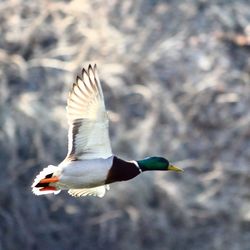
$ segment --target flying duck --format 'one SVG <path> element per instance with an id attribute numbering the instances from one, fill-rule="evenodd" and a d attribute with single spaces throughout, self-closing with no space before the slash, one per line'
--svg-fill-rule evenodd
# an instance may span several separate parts
<path id="1" fill-rule="evenodd" d="M 158 170 L 165 171 L 170 170 L 180 172 L 183 170 L 173 165 L 166 159 L 162 157 L 150 157 L 140 160 L 126 161 L 112 154 L 108 129 L 109 123 L 105 105 L 103 93 L 97 72 L 97 67 L 89 65 L 88 69 L 83 69 L 81 77 L 77 76 L 76 81 L 73 85 L 69 94 L 66 107 L 69 126 L 68 135 L 68 152 L 66 158 L 57 166 L 50 165 L 42 170 L 36 177 L 32 185 L 32 190 L 35 195 L 40 195 L 52 193 L 57 194 L 62 190 L 68 190 L 68 193 L 73 196 L 84 196 L 91 195 L 101 197 L 105 195 L 106 190 L 109 190 L 109 184 L 115 182 L 122 181 L 126 181 L 135 177 L 145 171 Z"/>

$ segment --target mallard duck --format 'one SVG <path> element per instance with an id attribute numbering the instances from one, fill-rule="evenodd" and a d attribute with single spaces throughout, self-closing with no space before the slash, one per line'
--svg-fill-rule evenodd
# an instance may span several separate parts
<path id="1" fill-rule="evenodd" d="M 40 195 L 52 193 L 57 194 L 62 190 L 68 190 L 68 193 L 73 196 L 82 196 L 91 195 L 101 197 L 105 195 L 106 190 L 109 190 L 109 184 L 120 181 L 126 181 L 135 177 L 145 171 L 158 170 L 166 171 L 169 170 L 179 172 L 183 170 L 173 165 L 166 159 L 162 157 L 150 157 L 140 160 L 134 160 L 130 161 L 124 160 L 112 154 L 109 136 L 108 127 L 109 122 L 106 110 L 102 88 L 98 77 L 96 65 L 92 66 L 90 64 L 87 70 L 83 69 L 81 77 L 77 76 L 76 81 L 73 85 L 68 97 L 66 110 L 69 124 L 68 139 L 68 152 L 66 158 L 57 166 L 50 165 L 42 170 L 36 177 L 32 186 L 33 194 Z"/>

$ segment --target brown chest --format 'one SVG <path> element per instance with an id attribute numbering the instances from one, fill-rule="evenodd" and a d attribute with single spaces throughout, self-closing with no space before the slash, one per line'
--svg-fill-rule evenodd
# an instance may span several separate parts
<path id="1" fill-rule="evenodd" d="M 142 173 L 134 163 L 125 161 L 116 157 L 114 157 L 112 166 L 109 171 L 105 183 L 108 184 L 114 182 L 121 181 L 125 181 L 133 178 L 139 174 Z"/>

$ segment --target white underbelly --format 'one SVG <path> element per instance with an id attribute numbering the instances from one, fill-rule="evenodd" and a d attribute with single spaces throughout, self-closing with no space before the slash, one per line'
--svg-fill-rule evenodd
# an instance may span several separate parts
<path id="1" fill-rule="evenodd" d="M 70 189 L 89 188 L 99 186 L 104 184 L 108 173 L 113 161 L 113 157 L 109 157 L 111 158 L 105 159 L 88 160 L 80 161 L 74 161 L 62 167 L 62 171 L 59 177 L 59 181 L 56 185 L 61 189 Z"/>

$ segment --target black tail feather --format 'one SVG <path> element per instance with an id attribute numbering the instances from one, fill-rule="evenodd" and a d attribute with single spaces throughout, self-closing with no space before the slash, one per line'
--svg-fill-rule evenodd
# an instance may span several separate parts
<path id="1" fill-rule="evenodd" d="M 48 187 L 49 185 L 49 183 L 38 183 L 35 187 L 39 188 L 42 187 Z M 53 173 L 47 175 L 46 174 L 45 179 L 47 178 L 51 178 L 53 174 Z"/>

